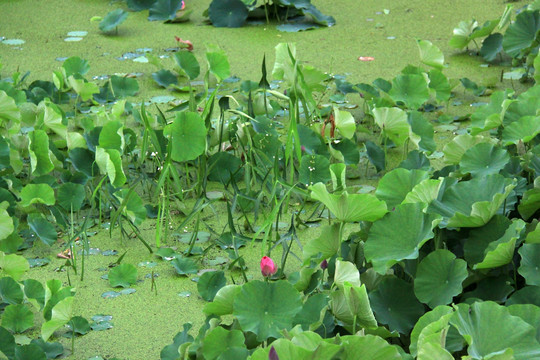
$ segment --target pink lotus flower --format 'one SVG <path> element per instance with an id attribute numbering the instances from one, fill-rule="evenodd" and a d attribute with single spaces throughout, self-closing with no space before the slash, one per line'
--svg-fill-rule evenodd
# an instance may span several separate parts
<path id="1" fill-rule="evenodd" d="M 179 43 L 180 47 L 183 48 L 188 49 L 186 50 L 191 51 L 195 48 L 190 40 L 184 40 L 177 36 L 175 36 L 175 40 Z"/>
<path id="2" fill-rule="evenodd" d="M 367 61 L 374 61 L 375 59 L 374 57 L 368 56 L 361 56 L 357 58 L 359 59 L 358 60 L 366 62 Z"/>
<path id="3" fill-rule="evenodd" d="M 264 277 L 268 277 L 276 273 L 277 272 L 277 268 L 274 263 L 272 259 L 270 257 L 264 256 L 261 260 L 260 264 L 261 272 Z"/>

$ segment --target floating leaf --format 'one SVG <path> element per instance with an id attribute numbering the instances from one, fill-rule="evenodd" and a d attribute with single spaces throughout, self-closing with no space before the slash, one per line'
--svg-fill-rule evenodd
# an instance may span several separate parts
<path id="1" fill-rule="evenodd" d="M 196 263 L 190 258 L 185 257 L 179 258 L 181 257 L 175 257 L 172 261 L 171 263 L 174 267 L 176 271 L 179 275 L 184 275 L 195 274 L 198 272 L 198 268 Z"/>
<path id="2" fill-rule="evenodd" d="M 133 264 L 124 263 L 115 267 L 109 271 L 109 282 L 112 287 L 122 287 L 126 288 L 136 283 L 137 281 L 137 269 Z"/>

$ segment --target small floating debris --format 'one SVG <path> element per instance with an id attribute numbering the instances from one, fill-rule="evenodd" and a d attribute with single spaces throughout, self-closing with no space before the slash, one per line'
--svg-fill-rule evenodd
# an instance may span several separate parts
<path id="1" fill-rule="evenodd" d="M 366 62 L 373 61 L 376 59 L 374 57 L 368 56 L 361 56 L 357 58 L 359 59 L 357 60 Z"/>
<path id="2" fill-rule="evenodd" d="M 83 40 L 83 37 L 68 37 L 63 40 L 66 42 L 77 42 Z"/>
<path id="3" fill-rule="evenodd" d="M 394 36 L 388 36 L 387 39 L 389 40 L 393 40 L 397 38 Z"/>
<path id="4" fill-rule="evenodd" d="M 19 39 L 5 39 L 1 41 L 3 44 L 15 46 L 19 45 L 23 45 L 25 42 L 25 40 Z"/>
<path id="5" fill-rule="evenodd" d="M 63 62 L 69 58 L 67 57 L 58 57 L 54 60 L 61 62 Z"/>
<path id="6" fill-rule="evenodd" d="M 72 31 L 67 33 L 67 35 L 71 37 L 83 37 L 87 35 L 89 33 L 86 31 Z"/>
<path id="7" fill-rule="evenodd" d="M 148 63 L 149 61 L 147 57 L 145 56 L 140 56 L 132 60 L 133 62 L 144 63 Z"/>

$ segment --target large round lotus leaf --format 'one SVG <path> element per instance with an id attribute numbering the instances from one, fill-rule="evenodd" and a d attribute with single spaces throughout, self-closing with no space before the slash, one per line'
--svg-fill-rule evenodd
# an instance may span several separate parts
<path id="1" fill-rule="evenodd" d="M 42 214 L 38 213 L 33 213 L 28 216 L 27 221 L 30 228 L 39 238 L 42 241 L 47 245 L 52 246 L 56 242 L 58 235 L 55 228 L 54 224 L 45 218 Z"/>
<path id="2" fill-rule="evenodd" d="M 522 116 L 519 120 L 515 121 L 508 125 L 504 127 L 502 134 L 503 145 L 517 144 L 521 141 L 524 143 L 530 142 L 534 138 L 540 133 L 540 117 L 536 116 Z"/>
<path id="3" fill-rule="evenodd" d="M 124 98 L 130 96 L 134 96 L 139 90 L 139 86 L 137 81 L 135 78 L 121 77 L 114 75 L 110 79 L 113 92 L 116 98 Z"/>
<path id="4" fill-rule="evenodd" d="M 412 110 L 415 110 L 422 106 L 429 98 L 428 84 L 422 75 L 414 74 L 408 74 L 406 75 L 398 75 L 392 82 L 392 87 L 389 93 L 390 97 L 396 102 L 400 101 L 404 103 L 406 107 Z"/>
<path id="5" fill-rule="evenodd" d="M 66 73 L 66 77 L 70 77 L 72 75 L 86 75 L 90 69 L 90 66 L 88 60 L 84 60 L 79 57 L 75 56 L 74 57 L 70 57 L 63 62 L 62 66 Z"/>
<path id="6" fill-rule="evenodd" d="M 451 307 L 447 306 L 437 306 L 437 307 L 421 316 L 414 326 L 414 327 L 410 335 L 411 342 L 409 348 L 411 355 L 416 356 L 417 352 L 417 343 L 419 339 L 421 333 L 424 328 L 440 319 L 444 316 L 451 315 L 453 311 Z"/>
<path id="7" fill-rule="evenodd" d="M 108 276 L 109 282 L 112 287 L 122 287 L 126 288 L 133 284 L 137 283 L 137 268 L 131 264 L 125 263 L 112 268 L 109 272 Z"/>
<path id="8" fill-rule="evenodd" d="M 518 271 L 525 279 L 528 285 L 533 285 L 540 286 L 540 244 L 525 244 L 520 248 L 519 253 L 521 256 L 521 264 Z"/>
<path id="9" fill-rule="evenodd" d="M 40 308 L 43 308 L 45 301 L 45 290 L 43 286 L 39 281 L 32 279 L 28 279 L 23 281 L 24 288 L 24 292 L 27 298 L 36 301 Z"/>
<path id="10" fill-rule="evenodd" d="M 201 275 L 197 283 L 197 288 L 200 295 L 204 300 L 208 301 L 212 301 L 216 295 L 219 290 L 226 285 L 226 281 L 225 276 L 223 271 L 208 271 Z"/>
<path id="11" fill-rule="evenodd" d="M 504 351 L 510 347 L 513 351 L 514 360 L 528 360 L 540 358 L 540 347 L 536 337 L 536 329 L 520 318 L 515 316 L 512 316 L 507 308 L 496 303 L 489 301 L 487 302 L 476 302 L 472 305 L 462 304 L 457 304 L 457 309 L 450 322 L 459 332 L 465 339 L 469 345 L 467 350 L 469 355 L 476 359 L 486 358 L 491 355 Z"/>
<path id="12" fill-rule="evenodd" d="M 147 10 L 157 1 L 155 0 L 127 0 L 127 5 L 131 11 L 138 11 Z"/>
<path id="13" fill-rule="evenodd" d="M 54 332 L 65 325 L 72 318 L 73 308 L 73 302 L 75 298 L 72 296 L 68 296 L 61 300 L 52 308 L 50 320 L 42 324 L 41 333 L 43 340 L 47 341 Z"/>
<path id="14" fill-rule="evenodd" d="M 420 57 L 421 61 L 425 64 L 436 68 L 440 70 L 444 67 L 444 56 L 441 50 L 437 46 L 433 45 L 430 41 L 424 40 L 417 40 L 417 44 L 420 52 Z"/>
<path id="15" fill-rule="evenodd" d="M 292 328 L 292 322 L 295 316 L 302 308 L 301 294 L 289 282 L 285 281 L 270 282 L 256 281 L 250 281 L 242 286 L 242 290 L 236 297 L 234 301 L 234 310 L 233 314 L 238 320 L 241 327 L 244 332 L 250 331 L 257 335 L 257 341 L 263 341 L 271 337 L 277 338 L 281 337 L 280 332 L 284 329 L 288 330 Z"/>
<path id="16" fill-rule="evenodd" d="M 204 122 L 198 113 L 190 112 L 179 112 L 172 124 L 171 124 L 165 128 L 164 135 L 169 137 L 169 141 L 172 141 L 172 149 L 171 156 L 174 161 L 181 162 L 195 159 L 204 152 L 206 145 L 206 135 L 207 131 Z"/>
<path id="17" fill-rule="evenodd" d="M 58 188 L 57 199 L 58 204 L 67 211 L 73 211 L 75 212 L 81 209 L 86 194 L 84 185 L 69 182 L 63 184 Z"/>
<path id="18" fill-rule="evenodd" d="M 216 181 L 220 182 L 225 185 L 228 185 L 231 180 L 232 176 L 236 182 L 240 181 L 242 179 L 244 172 L 242 161 L 237 157 L 229 153 L 225 152 L 218 152 L 210 157 L 208 160 L 208 165 L 210 169 L 208 176 L 208 179 L 212 181 Z"/>
<path id="19" fill-rule="evenodd" d="M 2 269 L 2 274 L 10 276 L 14 280 L 18 281 L 25 272 L 29 270 L 30 267 L 27 259 L 22 256 L 14 254 L 5 255 L 3 252 L 0 252 L 0 269 Z"/>
<path id="20" fill-rule="evenodd" d="M 368 221 L 375 221 L 383 217 L 387 210 L 385 202 L 378 200 L 375 196 L 368 194 L 349 194 L 344 192 L 339 195 L 329 193 L 325 185 L 321 183 L 310 186 L 311 193 L 311 197 L 322 202 L 336 217 L 340 221 L 345 222 Z"/>
<path id="21" fill-rule="evenodd" d="M 175 20 L 177 11 L 181 9 L 182 5 L 182 0 L 156 0 L 153 5 L 149 9 L 149 13 L 148 20 L 153 21 L 162 21 Z"/>
<path id="22" fill-rule="evenodd" d="M 492 218 L 502 205 L 515 186 L 509 180 L 498 174 L 494 174 L 481 178 L 474 178 L 469 181 L 463 181 L 448 187 L 440 199 L 435 199 L 428 207 L 428 212 L 438 213 L 443 216 L 446 227 L 479 227 L 485 225 Z"/>
<path id="23" fill-rule="evenodd" d="M 386 203 L 388 208 L 392 208 L 402 203 L 408 193 L 417 185 L 430 177 L 427 171 L 419 170 L 409 170 L 402 168 L 397 168 L 387 173 L 386 173 L 380 181 L 375 194 L 380 200 L 384 200 Z"/>
<path id="24" fill-rule="evenodd" d="M 295 326 L 300 324 L 303 330 L 308 330 L 311 328 L 317 328 L 322 325 L 323 319 L 326 313 L 326 309 L 328 305 L 329 299 L 327 295 L 322 293 L 318 293 L 308 297 L 303 306 L 301 311 L 295 316 L 294 321 Z"/>
<path id="25" fill-rule="evenodd" d="M 4 310 L 2 317 L 2 326 L 15 332 L 16 333 L 20 333 L 32 327 L 33 325 L 34 316 L 32 312 L 26 305 L 22 304 L 13 304 L 7 306 Z"/>
<path id="26" fill-rule="evenodd" d="M 403 145 L 405 141 L 409 138 L 410 126 L 408 122 L 406 112 L 401 109 L 394 107 L 378 107 L 373 110 L 374 121 L 381 129 L 384 135 L 393 141 L 397 146 Z"/>
<path id="27" fill-rule="evenodd" d="M 403 334 L 408 334 L 411 330 L 417 321 L 424 312 L 424 307 L 416 298 L 413 291 L 413 285 L 395 277 L 387 277 L 381 282 L 376 290 L 370 293 L 369 297 L 371 306 L 379 323 L 386 324 L 392 332 L 396 330 Z"/>
<path id="28" fill-rule="evenodd" d="M 171 85 L 177 85 L 178 81 L 177 76 L 170 71 L 165 69 L 160 69 L 158 72 L 152 73 L 152 77 L 156 82 L 159 85 L 165 88 L 166 88 Z"/>
<path id="29" fill-rule="evenodd" d="M 245 338 L 241 330 L 234 330 L 230 331 L 218 326 L 205 334 L 205 336 L 202 342 L 202 346 L 201 350 L 205 360 L 215 360 L 223 353 L 232 348 L 245 348 Z"/>
<path id="30" fill-rule="evenodd" d="M 453 164 L 457 164 L 460 162 L 463 155 L 470 148 L 479 143 L 486 142 L 486 140 L 483 136 L 477 135 L 478 136 L 473 136 L 469 134 L 463 134 L 457 136 L 443 148 L 444 158 L 445 163 L 450 165 Z"/>
<path id="31" fill-rule="evenodd" d="M 414 187 L 407 195 L 403 201 L 403 203 L 415 203 L 419 202 L 424 204 L 427 206 L 432 201 L 437 198 L 440 188 L 442 184 L 442 180 L 438 179 L 426 179 L 414 186 Z"/>
<path id="32" fill-rule="evenodd" d="M 327 157 L 320 155 L 306 155 L 302 157 L 299 172 L 299 182 L 304 184 L 308 186 L 320 182 L 326 184 L 331 178 L 330 171 L 329 169 L 330 163 Z"/>
<path id="33" fill-rule="evenodd" d="M 437 224 L 440 217 L 436 214 L 426 214 L 422 211 L 424 206 L 422 203 L 410 203 L 397 206 L 394 211 L 390 212 L 381 219 L 375 222 L 370 229 L 367 240 L 364 247 L 365 256 L 367 261 L 371 262 L 375 271 L 381 274 L 385 274 L 388 269 L 400 261 L 406 259 L 416 259 L 419 255 L 419 250 L 425 242 L 433 238 L 434 234 L 432 230 Z"/>
<path id="34" fill-rule="evenodd" d="M 520 58 L 524 55 L 520 55 L 521 51 L 530 47 L 536 39 L 536 35 L 540 27 L 540 15 L 539 11 L 522 11 L 516 18 L 514 22 L 509 26 L 504 36 L 502 44 L 505 52 L 510 56 Z"/>
<path id="35" fill-rule="evenodd" d="M 462 291 L 462 282 L 468 277 L 467 264 L 463 259 L 457 259 L 453 253 L 444 249 L 438 249 L 427 256 L 422 260 L 418 266 L 414 283 L 414 290 L 415 294 L 420 301 L 427 304 L 432 308 L 434 308 L 439 305 L 445 305 L 451 303 L 454 296 L 459 295 Z"/>
<path id="36" fill-rule="evenodd" d="M 99 170 L 97 165 L 94 160 L 95 155 L 89 150 L 82 148 L 75 148 L 70 150 L 68 155 L 72 165 L 78 171 L 84 174 L 89 177 L 93 177 L 97 174 Z"/>
<path id="37" fill-rule="evenodd" d="M 239 0 L 213 0 L 208 9 L 208 15 L 213 25 L 217 27 L 241 27 L 245 22 L 248 16 L 249 11 L 245 4 Z"/>
<path id="38" fill-rule="evenodd" d="M 128 18 L 128 13 L 119 7 L 118 9 L 112 11 L 107 14 L 99 24 L 99 29 L 104 32 L 109 32 L 115 29 Z"/>
<path id="39" fill-rule="evenodd" d="M 208 64 L 208 68 L 211 74 L 213 74 L 217 79 L 219 83 L 230 76 L 230 65 L 228 59 L 226 55 L 223 51 L 214 51 L 212 52 L 206 52 L 206 56 Z"/>
<path id="40" fill-rule="evenodd" d="M 468 172 L 474 177 L 478 176 L 479 177 L 499 173 L 499 171 L 503 169 L 510 160 L 510 157 L 507 151 L 490 143 L 481 143 L 475 145 L 467 150 L 462 157 L 460 163 L 460 168 L 462 172 Z"/>

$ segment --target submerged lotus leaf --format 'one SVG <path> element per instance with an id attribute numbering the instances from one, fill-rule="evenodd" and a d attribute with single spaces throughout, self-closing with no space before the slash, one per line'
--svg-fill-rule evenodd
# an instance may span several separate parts
<path id="1" fill-rule="evenodd" d="M 405 74 L 403 75 L 398 75 L 392 82 L 392 87 L 389 92 L 390 97 L 397 102 L 403 102 L 408 109 L 415 110 L 422 106 L 429 98 L 428 85 L 424 76 L 417 74 Z"/>
<path id="2" fill-rule="evenodd" d="M 182 5 L 182 0 L 155 0 L 151 7 L 149 9 L 149 13 L 148 20 L 153 21 L 166 21 L 175 20 L 177 11 L 181 9 Z"/>
<path id="3" fill-rule="evenodd" d="M 371 292 L 369 295 L 371 306 L 379 323 L 386 324 L 391 331 L 396 330 L 403 334 L 408 334 L 414 326 L 417 321 L 424 313 L 424 307 L 416 298 L 413 291 L 413 285 L 393 276 L 384 278 L 376 290 Z"/>
<path id="4" fill-rule="evenodd" d="M 540 244 L 523 244 L 519 251 L 521 258 L 521 263 L 518 272 L 524 277 L 527 284 L 532 285 L 540 286 Z"/>
<path id="5" fill-rule="evenodd" d="M 427 171 L 419 170 L 410 170 L 402 168 L 396 168 L 384 175 L 379 182 L 377 189 L 375 193 L 378 199 L 385 201 L 388 208 L 392 208 L 402 203 L 408 194 L 416 185 L 429 178 L 429 174 Z"/>
<path id="6" fill-rule="evenodd" d="M 460 161 L 460 170 L 465 173 L 469 173 L 474 177 L 480 177 L 498 173 L 507 165 L 510 160 L 510 156 L 506 150 L 489 143 L 479 143 L 468 149 L 463 155 Z"/>
<path id="7" fill-rule="evenodd" d="M 372 263 L 374 270 L 380 274 L 384 274 L 395 264 L 402 260 L 418 258 L 420 249 L 424 243 L 433 238 L 434 234 L 433 229 L 439 221 L 440 217 L 438 214 L 426 214 L 422 212 L 424 205 L 421 203 L 410 203 L 397 206 L 394 211 L 388 213 L 381 219 L 375 222 L 370 229 L 367 240 L 364 246 L 366 260 Z"/>
<path id="8" fill-rule="evenodd" d="M 256 335 L 258 341 L 264 341 L 270 337 L 279 338 L 282 330 L 290 330 L 292 327 L 292 322 L 295 316 L 302 308 L 301 294 L 289 282 L 281 280 L 276 282 L 266 282 L 255 280 L 244 284 L 240 293 L 235 296 L 233 314 L 238 320 L 241 327 L 244 332 L 251 331 Z"/>
<path id="9" fill-rule="evenodd" d="M 208 9 L 208 15 L 213 25 L 217 27 L 231 27 L 229 28 L 241 27 L 245 22 L 249 13 L 247 6 L 241 0 L 213 0 Z"/>
<path id="10" fill-rule="evenodd" d="M 322 202 L 336 217 L 339 221 L 346 222 L 369 221 L 373 222 L 383 217 L 387 210 L 385 202 L 377 199 L 376 197 L 370 194 L 349 194 L 345 191 L 340 194 L 330 194 L 323 183 L 318 183 L 309 187 L 311 191 L 311 197 Z"/>
<path id="11" fill-rule="evenodd" d="M 451 318 L 450 322 L 459 332 L 465 339 L 469 345 L 467 351 L 470 356 L 475 359 L 484 359 L 512 348 L 514 359 L 519 360 L 528 360 L 540 358 L 540 345 L 536 339 L 536 329 L 520 318 L 516 316 L 512 316 L 507 308 L 490 301 L 486 302 L 476 302 L 471 305 L 463 304 L 456 305 L 456 312 Z"/>
<path id="12" fill-rule="evenodd" d="M 514 22 L 510 24 L 504 36 L 502 44 L 504 50 L 509 56 L 519 58 L 523 57 L 522 51 L 523 51 L 531 47 L 536 39 L 537 33 L 540 28 L 540 11 L 522 11 L 517 16 Z"/>
<path id="13" fill-rule="evenodd" d="M 128 13 L 122 9 L 118 8 L 108 13 L 99 24 L 100 30 L 104 32 L 109 32 L 115 29 L 128 18 Z"/>
<path id="14" fill-rule="evenodd" d="M 415 294 L 420 301 L 427 304 L 432 308 L 434 308 L 439 305 L 445 305 L 451 303 L 454 296 L 459 295 L 462 291 L 462 282 L 468 277 L 467 264 L 463 259 L 457 259 L 453 253 L 444 249 L 438 249 L 425 257 L 418 266 L 414 283 L 414 290 Z"/>
<path id="15" fill-rule="evenodd" d="M 444 190 L 444 193 L 432 202 L 428 207 L 427 212 L 436 213 L 442 215 L 444 219 L 442 225 L 448 227 L 479 227 L 485 225 L 498 211 L 515 186 L 511 181 L 498 174 L 494 174 L 481 178 L 474 178 L 468 181 L 463 181 L 450 186 Z"/>
<path id="16" fill-rule="evenodd" d="M 198 113 L 192 112 L 179 112 L 171 125 L 167 125 L 164 131 L 164 135 L 169 137 L 169 141 L 172 141 L 172 147 L 171 156 L 172 160 L 179 162 L 194 160 L 204 152 L 206 145 L 206 135 L 207 131 L 203 120 Z"/>

